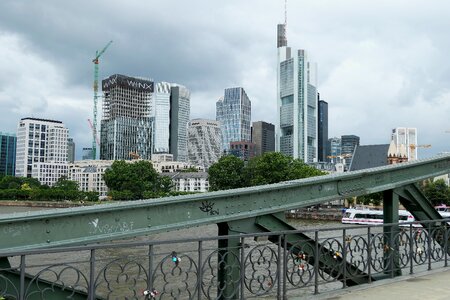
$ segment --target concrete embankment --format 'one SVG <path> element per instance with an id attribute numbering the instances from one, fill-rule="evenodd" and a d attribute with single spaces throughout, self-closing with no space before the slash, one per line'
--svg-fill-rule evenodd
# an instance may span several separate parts
<path id="1" fill-rule="evenodd" d="M 303 209 L 291 210 L 286 213 L 286 218 L 295 219 L 318 220 L 325 220 L 340 221 L 342 218 L 342 212 L 340 208 L 332 208 L 328 209 Z"/>

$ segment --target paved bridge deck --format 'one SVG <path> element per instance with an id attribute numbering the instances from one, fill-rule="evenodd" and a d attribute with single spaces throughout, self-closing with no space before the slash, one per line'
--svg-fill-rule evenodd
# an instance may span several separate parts
<path id="1" fill-rule="evenodd" d="M 426 272 L 409 275 L 378 281 L 368 284 L 347 288 L 340 291 L 334 291 L 313 296 L 306 297 L 289 297 L 293 300 L 305 299 L 326 300 L 358 300 L 362 299 L 367 300 L 392 299 L 401 300 L 439 300 L 450 299 L 450 268 L 444 268 Z"/>

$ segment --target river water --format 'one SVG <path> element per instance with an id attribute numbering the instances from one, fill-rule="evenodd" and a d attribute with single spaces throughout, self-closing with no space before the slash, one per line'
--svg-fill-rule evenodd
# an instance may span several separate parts
<path id="1" fill-rule="evenodd" d="M 109 299 L 123 299 L 123 296 L 146 287 L 145 267 L 149 266 L 148 255 L 149 247 L 125 247 L 110 249 L 96 250 L 97 291 Z M 58 253 L 50 255 L 38 255 L 27 258 L 27 273 L 34 274 L 41 272 L 46 266 L 61 262 L 70 265 L 76 265 L 77 270 L 67 269 L 60 269 L 56 272 L 49 272 L 40 277 L 53 281 L 62 281 L 71 286 L 86 286 L 84 279 L 78 281 L 73 278 L 79 278 L 78 270 L 85 274 L 89 274 L 89 252 Z M 195 276 L 195 259 L 198 248 L 198 243 L 179 243 L 156 246 L 152 249 L 154 261 L 153 267 L 155 280 L 154 285 L 159 286 L 161 290 L 168 291 L 172 289 L 171 284 L 180 284 L 171 282 L 169 278 L 176 277 L 173 272 L 173 265 L 168 258 L 173 250 L 182 253 L 183 272 L 193 267 L 192 273 L 187 272 L 184 276 Z M 138 237 L 130 241 L 152 241 L 173 240 L 187 238 L 212 237 L 217 236 L 217 225 L 213 224 Z M 323 229 L 338 228 L 334 230 L 320 232 L 320 237 L 322 241 L 337 239 L 342 241 L 343 235 L 342 228 L 349 227 L 336 221 L 304 220 L 289 219 L 289 223 L 297 229 Z M 204 268 L 203 278 L 216 279 L 217 253 L 217 241 L 203 243 L 203 252 L 204 267 L 210 264 L 212 268 Z M 0 215 L 47 209 L 34 207 L 0 207 Z M 367 229 L 363 227 L 349 231 L 345 234 L 354 236 L 366 234 Z M 179 296 L 173 298 L 182 299 L 189 298 L 188 291 L 184 289 Z M 250 245 L 250 249 L 258 246 L 258 242 L 251 240 L 244 242 Z M 263 265 L 259 272 L 264 273 L 268 267 L 277 269 L 274 265 Z M 10 259 L 13 266 L 18 267 L 19 259 Z M 130 273 L 134 274 L 132 287 L 128 276 Z M 339 283 L 333 283 L 332 289 L 341 287 Z M 305 294 L 311 294 L 311 288 L 307 288 Z M 136 296 L 126 299 L 142 299 Z M 307 234 L 313 239 L 314 232 Z M 210 293 L 214 297 L 215 292 L 214 288 Z M 165 299 L 172 299 L 167 293 Z M 276 246 L 271 244 L 271 248 L 276 250 Z M 117 262 L 111 263 L 117 257 Z M 133 260 L 133 264 L 128 263 Z M 211 285 L 215 284 L 211 280 Z M 120 260 L 124 258 L 125 262 Z"/>

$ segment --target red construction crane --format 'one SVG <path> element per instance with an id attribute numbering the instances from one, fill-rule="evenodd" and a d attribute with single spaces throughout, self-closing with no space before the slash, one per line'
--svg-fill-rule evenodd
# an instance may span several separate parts
<path id="1" fill-rule="evenodd" d="M 93 135 L 93 136 L 95 140 L 98 147 L 100 144 L 97 134 L 96 130 L 92 123 L 90 119 L 87 119 L 91 128 Z"/>

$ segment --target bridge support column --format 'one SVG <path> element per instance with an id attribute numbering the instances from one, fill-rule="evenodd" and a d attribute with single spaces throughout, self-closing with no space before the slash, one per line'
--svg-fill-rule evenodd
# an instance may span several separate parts
<path id="1" fill-rule="evenodd" d="M 399 267 L 399 257 L 398 253 L 399 249 L 398 244 L 399 227 L 400 226 L 396 225 L 383 226 L 384 240 L 384 262 L 385 274 L 390 274 L 392 277 L 401 275 L 401 271 Z M 393 223 L 398 225 L 399 219 L 399 196 L 392 190 L 387 190 L 383 192 L 383 206 L 384 224 Z"/>
<path id="2" fill-rule="evenodd" d="M 219 240 L 218 245 L 219 250 L 218 253 L 218 284 L 217 299 L 239 299 L 241 275 L 241 267 L 244 264 L 240 262 L 240 253 L 242 246 L 239 238 L 231 238 Z M 239 234 L 239 232 L 234 231 L 229 223 L 219 223 L 218 228 L 219 236 L 234 235 Z M 245 221 L 243 220 L 239 222 Z"/>

